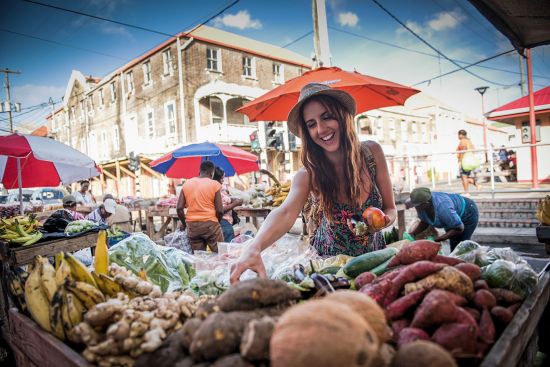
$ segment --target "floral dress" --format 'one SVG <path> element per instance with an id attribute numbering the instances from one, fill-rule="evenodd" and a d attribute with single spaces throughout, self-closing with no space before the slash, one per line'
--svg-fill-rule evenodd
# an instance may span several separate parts
<path id="1" fill-rule="evenodd" d="M 311 244 L 316 250 L 320 256 L 335 256 L 341 254 L 356 256 L 369 252 L 385 248 L 385 241 L 381 231 L 375 233 L 358 236 L 348 227 L 347 222 L 354 214 L 361 215 L 366 208 L 372 206 L 382 209 L 382 197 L 376 183 L 376 167 L 374 158 L 369 149 L 364 144 L 363 147 L 367 154 L 366 164 L 372 184 L 370 193 L 368 198 L 357 211 L 348 204 L 340 203 L 336 203 L 333 212 L 333 221 L 331 224 L 321 211 L 317 229 L 311 239 Z M 316 199 L 312 196 L 313 206 L 315 206 Z"/>

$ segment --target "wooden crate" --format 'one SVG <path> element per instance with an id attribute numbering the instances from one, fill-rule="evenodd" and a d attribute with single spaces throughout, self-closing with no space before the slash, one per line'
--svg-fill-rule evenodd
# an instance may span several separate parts
<path id="1" fill-rule="evenodd" d="M 15 308 L 11 308 L 8 313 L 10 334 L 8 341 L 15 354 L 17 366 L 22 367 L 78 367 L 92 367 L 80 354 L 52 335 L 41 329 L 39 325 L 29 318 L 21 313 Z"/>

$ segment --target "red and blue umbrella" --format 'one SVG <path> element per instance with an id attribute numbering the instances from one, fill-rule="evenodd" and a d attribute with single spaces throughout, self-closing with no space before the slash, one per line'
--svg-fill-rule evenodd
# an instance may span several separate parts
<path id="1" fill-rule="evenodd" d="M 201 162 L 207 160 L 211 161 L 216 165 L 224 169 L 226 176 L 232 176 L 236 174 L 240 174 L 257 171 L 259 170 L 258 159 L 256 155 L 233 146 L 204 142 L 183 146 L 149 163 L 152 169 L 171 178 L 190 178 L 199 176 L 199 169 Z"/>

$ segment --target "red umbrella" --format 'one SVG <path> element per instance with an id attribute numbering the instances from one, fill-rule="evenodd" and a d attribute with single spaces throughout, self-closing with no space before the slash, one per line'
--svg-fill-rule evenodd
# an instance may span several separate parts
<path id="1" fill-rule="evenodd" d="M 284 84 L 270 91 L 236 110 L 247 115 L 250 121 L 285 121 L 290 111 L 298 100 L 301 88 L 310 83 L 320 83 L 329 85 L 333 88 L 346 91 L 352 95 L 356 102 L 358 113 L 377 108 L 399 105 L 403 105 L 407 98 L 419 92 L 419 90 L 381 79 L 354 72 L 345 71 L 337 67 L 320 67 L 288 81 Z"/>

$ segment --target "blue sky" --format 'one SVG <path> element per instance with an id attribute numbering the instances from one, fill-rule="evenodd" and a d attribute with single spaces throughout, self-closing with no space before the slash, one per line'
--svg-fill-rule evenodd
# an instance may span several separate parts
<path id="1" fill-rule="evenodd" d="M 18 0 L 11 0 L 4 4 L 0 17 L 0 66 L 22 71 L 22 75 L 11 75 L 12 100 L 21 102 L 24 109 L 48 101 L 49 96 L 58 102 L 63 95 L 72 69 L 77 69 L 88 75 L 103 76 L 166 39 L 164 36 L 70 13 Z M 326 0 L 330 45 L 333 65 L 409 85 L 413 85 L 456 68 L 449 61 L 420 53 L 436 54 L 370 1 L 348 0 Z M 390 11 L 447 56 L 461 61 L 474 62 L 512 48 L 509 42 L 502 36 L 465 0 L 378 0 Z M 231 2 L 216 0 L 203 1 L 189 0 L 184 1 L 168 0 L 151 1 L 139 0 L 76 0 L 72 1 L 38 0 L 42 2 L 172 34 L 188 29 L 214 14 Z M 207 24 L 232 32 L 281 46 L 288 44 L 312 30 L 311 0 L 286 0 L 270 1 L 243 0 Z M 517 53 L 490 61 L 482 65 L 507 71 L 475 67 L 471 71 L 493 83 L 483 81 L 462 71 L 417 87 L 448 104 L 478 118 L 481 108 L 479 95 L 473 89 L 484 84 L 491 87 L 485 96 L 487 110 L 519 97 L 519 63 Z M 550 46 L 533 49 L 534 60 L 535 90 L 550 84 Z M 25 109 L 25 114 L 16 115 L 15 121 L 26 126 L 39 126 L 49 108 Z M 313 50 L 312 35 L 291 44 L 288 49 L 309 57 Z M 6 114 L 1 114 L 0 128 L 7 127 Z M 20 34 L 46 39 L 56 43 L 31 38 Z M 3 89 L 0 98 L 5 100 Z"/>

